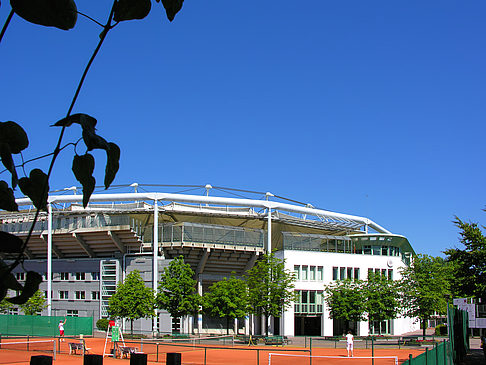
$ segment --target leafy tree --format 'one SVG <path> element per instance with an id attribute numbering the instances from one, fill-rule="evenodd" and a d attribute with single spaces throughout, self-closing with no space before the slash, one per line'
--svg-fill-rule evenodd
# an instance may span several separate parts
<path id="1" fill-rule="evenodd" d="M 12 17 L 16 15 L 31 23 L 63 30 L 69 30 L 75 27 L 78 14 L 92 21 L 102 28 L 98 43 L 83 72 L 65 116 L 52 125 L 60 128 L 58 140 L 52 152 L 25 162 L 21 153 L 30 145 L 27 134 L 19 123 L 12 121 L 0 122 L 0 159 L 5 168 L 10 174 L 10 185 L 4 180 L 0 180 L 0 209 L 11 211 L 19 211 L 15 199 L 14 190 L 19 187 L 23 194 L 30 198 L 37 209 L 32 223 L 32 227 L 25 241 L 10 233 L 2 232 L 0 239 L 0 293 L 0 300 L 5 298 L 9 289 L 20 292 L 19 296 L 6 299 L 14 304 L 23 304 L 37 291 L 42 279 L 41 275 L 33 271 L 27 272 L 25 284 L 21 285 L 12 274 L 12 270 L 24 261 L 24 253 L 41 210 L 47 210 L 47 200 L 49 188 L 49 180 L 55 163 L 61 151 L 69 145 L 73 146 L 74 153 L 72 168 L 75 177 L 83 187 L 83 206 L 87 205 L 90 197 L 94 190 L 96 181 L 93 175 L 95 158 L 89 152 L 95 149 L 105 150 L 107 157 L 104 180 L 105 189 L 109 187 L 113 181 L 119 168 L 120 149 L 115 143 L 109 142 L 95 132 L 96 118 L 84 113 L 71 114 L 89 70 L 109 32 L 127 20 L 142 19 L 149 15 L 152 5 L 151 0 L 114 0 L 105 24 L 101 24 L 93 18 L 78 11 L 74 0 L 39 1 L 10 0 L 11 10 L 0 32 L 0 43 L 5 35 Z M 82 137 L 76 142 L 63 145 L 63 138 L 66 128 L 78 123 L 82 129 Z M 183 0 L 161 0 L 168 18 L 171 22 L 182 7 Z M 28 175 L 24 172 L 26 164 L 45 157 L 51 157 L 47 173 L 37 168 L 32 169 Z M 78 144 L 82 139 L 87 152 L 78 155 Z M 3 259 L 4 254 L 12 255 L 12 262 L 7 265 Z M 16 169 L 20 167 L 26 176 L 19 178 Z"/>
<path id="2" fill-rule="evenodd" d="M 267 319 L 271 316 L 276 317 L 280 317 L 283 311 L 290 306 L 295 299 L 294 285 L 295 277 L 294 273 L 285 269 L 285 261 L 275 257 L 274 252 L 265 254 L 247 274 L 248 295 L 250 308 L 250 312 L 259 315 L 264 315 Z M 268 336 L 268 324 L 266 327 L 266 333 Z"/>
<path id="3" fill-rule="evenodd" d="M 156 299 L 157 308 L 167 310 L 174 320 L 186 315 L 192 314 L 197 312 L 201 303 L 201 298 L 196 292 L 196 280 L 194 280 L 194 273 L 189 264 L 184 263 L 183 256 L 179 256 L 170 262 L 169 266 L 165 268 L 161 275 L 161 279 L 159 283 Z"/>
<path id="4" fill-rule="evenodd" d="M 26 316 L 27 315 L 36 315 L 40 312 L 47 307 L 46 299 L 43 292 L 39 290 L 37 290 L 32 297 L 29 298 L 26 303 L 20 305 L 20 307 Z"/>
<path id="5" fill-rule="evenodd" d="M 336 281 L 332 284 L 325 286 L 325 300 L 330 310 L 330 318 L 343 320 L 348 322 L 358 322 L 366 320 L 365 311 L 365 298 L 363 288 L 364 282 L 360 280 L 354 281 L 348 279 Z"/>
<path id="6" fill-rule="evenodd" d="M 221 281 L 215 283 L 209 287 L 209 291 L 204 294 L 202 300 L 203 311 L 212 316 L 225 317 L 227 321 L 227 333 L 229 334 L 230 323 L 236 318 L 240 318 L 246 315 L 248 311 L 248 305 L 247 286 L 245 281 L 237 278 L 232 274 L 229 279 L 225 278 Z"/>
<path id="7" fill-rule="evenodd" d="M 454 224 L 460 229 L 460 242 L 464 245 L 464 249 L 456 248 L 450 248 L 443 252 L 447 255 L 446 259 L 452 266 L 453 275 L 454 279 L 451 283 L 451 289 L 454 296 L 461 297 L 472 297 L 479 298 L 486 300 L 486 235 L 477 223 L 467 223 L 455 216 Z"/>
<path id="8" fill-rule="evenodd" d="M 419 319 L 422 323 L 423 335 L 425 335 L 428 321 L 434 313 L 446 314 L 447 298 L 450 292 L 449 287 L 451 276 L 450 267 L 443 258 L 424 255 L 417 255 L 412 261 L 411 265 L 401 270 L 402 279 L 400 281 L 400 289 L 402 293 L 402 302 L 403 312 L 406 316 Z"/>
<path id="9" fill-rule="evenodd" d="M 121 282 L 117 285 L 116 292 L 110 297 L 108 311 L 111 317 L 116 318 L 125 318 L 130 320 L 131 324 L 131 333 L 133 336 L 133 321 L 142 318 L 149 318 L 155 316 L 155 302 L 154 293 L 152 289 L 145 286 L 145 283 L 140 275 L 139 271 L 135 270 L 128 274 L 123 283 Z"/>
<path id="10" fill-rule="evenodd" d="M 9 309 L 13 308 L 13 304 L 12 304 L 8 301 L 5 299 L 4 299 L 0 301 L 0 314 L 8 314 Z"/>
<path id="11" fill-rule="evenodd" d="M 376 321 L 379 322 L 396 318 L 400 312 L 401 309 L 399 285 L 394 281 L 389 279 L 384 275 L 377 273 L 369 273 L 368 280 L 364 282 L 363 287 L 365 302 L 365 309 L 370 326 Z"/>

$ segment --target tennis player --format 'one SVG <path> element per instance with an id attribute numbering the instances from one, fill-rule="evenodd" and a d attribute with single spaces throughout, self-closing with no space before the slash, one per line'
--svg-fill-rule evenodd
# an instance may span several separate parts
<path id="1" fill-rule="evenodd" d="M 63 336 L 64 338 L 64 325 L 66 322 L 67 318 L 65 318 L 64 323 L 61 319 L 58 325 L 59 329 L 60 337 L 61 337 L 61 341 L 64 341 Z"/>
<path id="2" fill-rule="evenodd" d="M 354 355 L 353 353 L 354 337 L 351 332 L 349 330 L 346 336 L 347 348 L 347 357 L 350 357 L 350 353 L 352 358 Z"/>

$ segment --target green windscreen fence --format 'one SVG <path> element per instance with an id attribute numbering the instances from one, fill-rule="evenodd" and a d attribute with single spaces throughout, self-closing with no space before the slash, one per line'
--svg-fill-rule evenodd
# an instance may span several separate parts
<path id="1" fill-rule="evenodd" d="M 64 325 L 65 336 L 77 336 L 81 334 L 89 336 L 93 335 L 93 317 L 72 317 L 50 316 L 7 315 L 0 315 L 0 335 L 19 336 L 43 336 L 54 337 L 59 335 L 58 323 L 66 319 L 66 323 Z"/>

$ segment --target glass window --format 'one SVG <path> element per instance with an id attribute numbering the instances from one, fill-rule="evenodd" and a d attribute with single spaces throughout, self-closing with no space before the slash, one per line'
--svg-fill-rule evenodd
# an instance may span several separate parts
<path id="1" fill-rule="evenodd" d="M 382 246 L 381 249 L 381 255 L 385 256 L 389 255 L 388 248 L 388 246 Z"/>
<path id="2" fill-rule="evenodd" d="M 389 280 L 393 280 L 393 269 L 388 269 L 388 278 Z"/>
<path id="3" fill-rule="evenodd" d="M 301 274 L 302 280 L 308 280 L 308 266 L 304 265 L 303 264 Z"/>
<path id="4" fill-rule="evenodd" d="M 84 300 L 85 298 L 85 291 L 76 291 L 75 294 L 75 299 L 80 300 Z"/>
<path id="5" fill-rule="evenodd" d="M 25 279 L 25 272 L 19 272 L 15 274 L 16 279 L 20 281 L 24 281 Z"/>
<path id="6" fill-rule="evenodd" d="M 316 279 L 316 267 L 314 266 L 310 266 L 310 278 L 308 278 L 312 281 L 315 281 Z"/>
<path id="7" fill-rule="evenodd" d="M 60 277 L 60 280 L 69 280 L 69 273 L 67 272 L 61 272 L 59 273 Z"/>
<path id="8" fill-rule="evenodd" d="M 359 280 L 360 273 L 360 269 L 358 268 L 354 268 L 354 280 Z"/>
<path id="9" fill-rule="evenodd" d="M 91 291 L 91 299 L 94 300 L 99 300 L 100 298 L 99 291 Z"/>
<path id="10" fill-rule="evenodd" d="M 76 272 L 76 280 L 79 281 L 81 280 L 84 281 L 86 276 L 85 277 L 85 272 Z"/>
<path id="11" fill-rule="evenodd" d="M 381 251 L 381 246 L 372 246 L 373 255 L 380 255 Z"/>
<path id="12" fill-rule="evenodd" d="M 371 246 L 363 246 L 363 254 L 370 255 L 371 255 Z"/>
<path id="13" fill-rule="evenodd" d="M 345 278 L 345 268 L 343 267 L 341 267 L 339 271 L 340 279 L 340 280 L 344 280 Z"/>
<path id="14" fill-rule="evenodd" d="M 92 272 L 91 275 L 92 280 L 99 280 L 99 272 Z"/>
<path id="15" fill-rule="evenodd" d="M 352 279 L 353 277 L 353 268 L 348 267 L 347 269 L 346 278 L 348 279 Z"/>
<path id="16" fill-rule="evenodd" d="M 68 299 L 68 291 L 60 291 L 58 292 L 59 294 L 59 299 Z"/>
<path id="17" fill-rule="evenodd" d="M 338 280 L 338 269 L 337 267 L 333 267 L 333 280 Z"/>
<path id="18" fill-rule="evenodd" d="M 78 310 L 67 310 L 67 316 L 72 317 L 78 317 L 79 313 L 78 314 Z"/>
<path id="19" fill-rule="evenodd" d="M 323 267 L 321 266 L 320 265 L 317 269 L 317 280 L 319 281 L 323 281 Z"/>
<path id="20" fill-rule="evenodd" d="M 300 280 L 300 266 L 298 265 L 294 265 L 294 270 L 295 278 L 296 280 Z"/>

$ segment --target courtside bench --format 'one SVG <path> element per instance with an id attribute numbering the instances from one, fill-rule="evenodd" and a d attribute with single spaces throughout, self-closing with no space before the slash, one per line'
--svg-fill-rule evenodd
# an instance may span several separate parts
<path id="1" fill-rule="evenodd" d="M 136 353 L 138 352 L 138 348 L 134 347 L 126 346 L 119 346 L 120 356 L 120 358 L 128 358 L 128 355 L 131 354 Z"/>
<path id="2" fill-rule="evenodd" d="M 267 336 L 269 337 L 265 337 L 264 340 L 265 345 L 283 346 L 284 344 L 284 340 L 283 336 Z"/>
<path id="3" fill-rule="evenodd" d="M 92 349 L 91 348 L 87 348 L 83 343 L 78 342 L 74 342 L 72 343 L 68 343 L 69 347 L 69 354 L 77 354 L 77 351 L 80 351 L 80 354 L 83 354 L 83 350 L 86 353 L 90 353 L 88 352 Z"/>

